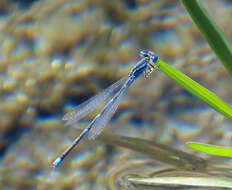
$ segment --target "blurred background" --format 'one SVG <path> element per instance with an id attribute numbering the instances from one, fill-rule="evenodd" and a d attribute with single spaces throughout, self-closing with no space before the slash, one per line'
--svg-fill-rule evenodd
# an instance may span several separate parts
<path id="1" fill-rule="evenodd" d="M 15 189 L 19 190 L 76 189 L 128 189 L 127 185 L 123 184 L 123 177 L 127 175 L 130 167 L 149 166 L 149 158 L 142 154 L 120 147 L 108 145 L 98 139 L 90 141 L 86 138 L 79 145 L 56 170 L 51 170 L 51 165 L 54 160 L 89 123 L 101 109 L 99 109 L 87 116 L 75 126 L 65 126 L 61 117 L 74 106 L 86 100 L 127 74 L 139 59 L 139 50 L 146 49 L 156 52 L 160 59 L 173 66 L 215 93 L 226 102 L 231 103 L 231 79 L 189 16 L 180 1 L 175 0 L 29 0 L 0 0 L 0 186 L 1 190 Z M 231 122 L 189 93 L 161 72 L 157 70 L 147 79 L 140 77 L 130 88 L 115 115 L 104 131 L 103 136 L 110 134 L 141 138 L 162 143 L 187 152 L 194 153 L 185 145 L 186 141 L 195 141 L 230 146 L 232 137 Z M 203 0 L 202 3 L 230 41 L 232 37 L 232 27 L 231 23 L 232 9 L 232 1 L 224 0 Z M 136 174 L 143 174 L 147 170 L 140 168 Z M 166 166 L 164 162 L 158 166 L 154 163 L 152 167 Z M 203 158 L 207 155 L 200 154 Z"/>

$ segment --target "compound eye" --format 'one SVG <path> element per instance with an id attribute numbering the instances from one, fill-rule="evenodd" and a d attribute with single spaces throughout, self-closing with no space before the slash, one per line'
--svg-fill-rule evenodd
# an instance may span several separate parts
<path id="1" fill-rule="evenodd" d="M 153 63 L 156 63 L 158 59 L 158 56 L 156 55 L 154 55 L 153 60 L 152 59 Z"/>
<path id="2" fill-rule="evenodd" d="M 144 50 L 140 51 L 140 56 L 141 58 L 148 57 L 149 56 L 149 52 L 147 50 Z"/>

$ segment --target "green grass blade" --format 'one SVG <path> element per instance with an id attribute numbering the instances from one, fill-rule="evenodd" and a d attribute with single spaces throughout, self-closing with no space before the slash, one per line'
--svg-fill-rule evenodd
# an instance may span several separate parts
<path id="1" fill-rule="evenodd" d="M 213 93 L 208 90 L 179 71 L 168 65 L 162 61 L 160 60 L 159 59 L 156 63 L 156 64 L 160 70 L 164 72 L 167 75 L 174 80 L 192 94 L 194 95 L 206 103 L 214 109 L 219 112 L 225 116 L 230 119 L 232 119 L 232 108 L 223 101 Z"/>
<path id="2" fill-rule="evenodd" d="M 211 47 L 223 64 L 226 69 L 230 74 L 232 77 L 232 47 L 229 43 L 229 42 L 224 35 L 220 29 L 216 24 L 211 18 L 207 12 L 202 6 L 198 0 L 182 0 L 182 2 L 193 20 L 201 32 L 208 42 Z"/>
<path id="3" fill-rule="evenodd" d="M 212 155 L 228 157 L 232 157 L 232 148 L 228 147 L 217 146 L 213 145 L 206 144 L 194 142 L 187 142 L 188 146 L 195 150 L 203 152 L 207 154 Z"/>

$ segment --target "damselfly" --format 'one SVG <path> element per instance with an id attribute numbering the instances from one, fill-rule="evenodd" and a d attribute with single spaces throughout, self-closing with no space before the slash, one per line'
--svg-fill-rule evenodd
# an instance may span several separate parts
<path id="1" fill-rule="evenodd" d="M 144 76 L 147 78 L 152 72 L 154 70 L 156 61 L 158 60 L 158 56 L 154 53 L 143 49 L 140 53 L 141 60 L 134 66 L 128 75 L 122 78 L 103 91 L 91 98 L 74 108 L 71 111 L 64 115 L 63 120 L 65 120 L 67 125 L 73 124 L 95 109 L 99 105 L 105 102 L 109 97 L 113 97 L 106 105 L 103 109 L 92 121 L 87 128 L 84 129 L 81 133 L 65 151 L 53 162 L 53 167 L 59 166 L 63 160 L 87 133 L 88 134 L 88 138 L 92 140 L 96 138 L 103 130 L 106 125 L 110 120 L 115 112 L 121 100 L 124 93 L 139 76 L 144 72 Z"/>

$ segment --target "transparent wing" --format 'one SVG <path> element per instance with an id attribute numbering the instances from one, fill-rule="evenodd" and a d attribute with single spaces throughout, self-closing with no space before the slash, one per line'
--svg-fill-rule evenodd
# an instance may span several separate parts
<path id="1" fill-rule="evenodd" d="M 65 125 L 71 125 L 79 120 L 92 111 L 99 105 L 105 102 L 106 100 L 107 99 L 115 94 L 122 86 L 128 78 L 128 76 L 125 76 L 116 82 L 106 89 L 99 93 L 93 97 L 87 100 L 79 105 L 75 107 L 69 112 L 63 116 L 62 120 L 64 120 L 66 121 Z"/>
<path id="2" fill-rule="evenodd" d="M 106 125 L 110 120 L 118 107 L 119 103 L 120 103 L 123 96 L 125 92 L 130 85 L 125 84 L 120 90 L 110 101 L 104 108 L 103 110 L 96 118 L 92 123 L 92 124 L 88 137 L 90 140 L 94 140 L 103 130 Z"/>

